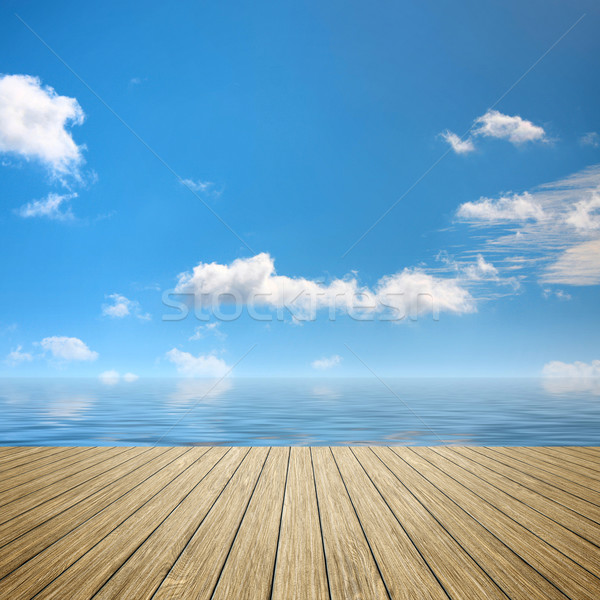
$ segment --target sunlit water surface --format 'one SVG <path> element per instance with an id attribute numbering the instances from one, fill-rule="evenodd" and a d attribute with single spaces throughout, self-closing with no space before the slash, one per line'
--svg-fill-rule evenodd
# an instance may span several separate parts
<path id="1" fill-rule="evenodd" d="M 88 379 L 0 379 L 0 445 L 178 445 L 185 444 L 264 445 L 387 444 L 392 445 L 470 444 L 475 445 L 600 445 L 600 386 L 599 382 L 522 379 L 386 379 L 384 383 L 374 379 L 230 379 L 218 383 L 208 380 L 149 379 L 111 385 Z"/>

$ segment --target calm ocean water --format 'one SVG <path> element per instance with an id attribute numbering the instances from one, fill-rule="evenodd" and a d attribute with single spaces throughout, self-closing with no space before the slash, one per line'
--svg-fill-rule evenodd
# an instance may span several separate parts
<path id="1" fill-rule="evenodd" d="M 405 445 L 456 444 L 493 445 L 600 445 L 600 384 L 596 382 L 522 379 L 385 379 L 385 385 L 375 379 L 230 379 L 217 384 L 207 380 L 149 379 L 110 385 L 87 379 L 2 379 L 0 383 L 0 445 L 169 445 L 192 444 L 255 445 L 393 444 Z"/>

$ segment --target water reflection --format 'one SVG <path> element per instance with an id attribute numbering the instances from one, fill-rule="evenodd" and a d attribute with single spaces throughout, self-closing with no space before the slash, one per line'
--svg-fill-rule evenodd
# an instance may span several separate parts
<path id="1" fill-rule="evenodd" d="M 526 445 L 579 444 L 600 444 L 600 402 L 590 401 L 600 394 L 597 382 L 554 380 L 446 380 L 390 379 L 385 382 L 393 391 L 374 379 L 226 379 L 222 381 L 195 379 L 144 379 L 107 386 L 96 380 L 0 380 L 0 444 L 28 444 L 118 445 L 147 444 L 301 445 L 352 444 L 422 445 L 441 444 Z"/>

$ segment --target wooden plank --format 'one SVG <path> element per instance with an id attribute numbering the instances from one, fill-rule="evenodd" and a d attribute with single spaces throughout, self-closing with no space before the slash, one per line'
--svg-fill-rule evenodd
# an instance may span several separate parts
<path id="1" fill-rule="evenodd" d="M 210 599 L 217 583 L 224 564 L 269 453 L 269 448 L 263 447 L 252 448 L 210 511 L 175 562 L 171 570 L 154 595 L 152 600 L 161 600 L 168 598 L 179 600 L 193 599 L 197 600 Z"/>
<path id="2" fill-rule="evenodd" d="M 193 465 L 184 471 L 130 517 L 124 521 L 94 547 L 68 568 L 43 590 L 43 595 L 46 600 L 58 599 L 83 600 L 91 598 L 108 579 L 145 540 L 196 491 L 201 493 L 193 495 L 192 504 L 197 503 L 207 491 L 202 484 L 205 478 L 227 453 L 230 448 L 216 447 L 204 452 Z M 205 499 L 210 507 L 220 490 L 216 490 L 213 496 Z M 239 457 L 234 457 L 233 470 L 239 463 Z"/>
<path id="3" fill-rule="evenodd" d="M 121 464 L 100 478 L 102 488 L 74 504 L 63 507 L 61 496 L 37 510 L 24 514 L 2 526 L 3 539 L 8 541 L 3 543 L 0 555 L 0 578 L 6 576 L 34 556 L 97 514 L 115 501 L 136 488 L 141 483 L 181 456 L 186 451 L 177 447 L 166 449 L 151 449 L 143 454 L 139 452 L 130 462 Z"/>
<path id="4" fill-rule="evenodd" d="M 0 506 L 32 492 L 62 480 L 71 474 L 76 473 L 89 466 L 94 465 L 108 457 L 124 451 L 120 448 L 109 448 L 98 450 L 87 448 L 83 452 L 67 456 L 54 463 L 43 465 L 23 474 L 17 474 L 6 480 L 5 485 L 0 486 Z"/>
<path id="5" fill-rule="evenodd" d="M 600 480 L 600 464 L 587 458 L 575 455 L 563 450 L 552 447 L 544 448 L 541 447 L 529 449 L 533 452 L 542 457 L 546 457 L 551 463 L 556 464 L 556 462 L 571 469 L 575 469 L 579 472 L 596 480 Z"/>
<path id="6" fill-rule="evenodd" d="M 566 481 L 577 484 L 586 488 L 595 494 L 597 499 L 600 500 L 600 482 L 577 470 L 560 465 L 558 461 L 550 458 L 538 457 L 537 453 L 527 448 L 519 447 L 501 448 L 495 447 L 494 450 L 503 454 L 525 462 L 527 465 L 537 467 L 545 471 L 555 477 L 560 477 Z"/>
<path id="7" fill-rule="evenodd" d="M 137 600 L 151 598 L 172 567 L 177 558 L 188 544 L 195 531 L 200 525 L 247 454 L 249 448 L 233 448 L 228 452 L 205 478 L 134 552 L 115 571 L 99 590 L 94 595 L 95 600 L 122 598 Z M 125 536 L 118 527 L 108 539 L 114 535 Z M 108 555 L 107 560 L 114 560 L 114 556 Z"/>
<path id="8" fill-rule="evenodd" d="M 212 597 L 213 600 L 228 600 L 232 598 L 239 600 L 268 600 L 271 595 L 271 590 L 280 529 L 290 452 L 290 448 L 274 447 L 271 451 L 236 536 Z"/>
<path id="9" fill-rule="evenodd" d="M 29 462 L 19 467 L 14 467 L 0 474 L 0 491 L 3 491 L 20 483 L 30 481 L 45 476 L 54 470 L 66 465 L 75 463 L 87 455 L 98 451 L 97 449 L 88 447 L 77 447 L 64 452 L 54 454 L 40 458 L 35 461 Z"/>
<path id="10" fill-rule="evenodd" d="M 30 465 L 34 465 L 36 461 L 53 455 L 58 455 L 78 449 L 74 447 L 29 447 L 7 457 L 0 463 L 0 476 L 5 475 L 8 471 L 22 467 L 26 469 Z"/>
<path id="11" fill-rule="evenodd" d="M 199 457 L 199 453 L 207 450 L 182 449 L 182 453 L 171 463 L 123 495 L 89 519 L 44 549 L 5 577 L 2 581 L 2 592 L 15 600 L 29 598 L 40 592 L 66 569 L 163 489 L 184 473 Z M 4 549 L 12 554 L 11 547 L 20 543 L 20 538 Z M 36 572 L 36 578 L 31 577 L 32 572 Z"/>
<path id="12" fill-rule="evenodd" d="M 594 452 L 590 452 L 589 448 L 583 447 L 551 447 L 556 448 L 569 455 L 588 460 L 592 464 L 599 468 L 600 465 L 600 455 Z"/>
<path id="13" fill-rule="evenodd" d="M 281 531 L 274 578 L 272 600 L 324 600 L 329 598 L 329 593 L 324 553 L 310 451 L 309 447 L 292 447 L 291 452 L 281 526 Z"/>
<path id="14" fill-rule="evenodd" d="M 493 507 L 526 528 L 555 549 L 569 557 L 596 576 L 600 575 L 600 555 L 597 546 L 563 526 L 562 522 L 568 520 L 566 513 L 558 507 L 554 508 L 550 503 L 544 504 L 544 508 L 550 513 L 554 520 L 543 513 L 531 507 L 529 503 L 520 500 L 512 496 L 505 491 L 508 484 L 504 483 L 505 489 L 491 483 L 482 477 L 482 469 L 470 469 L 450 459 L 431 448 L 412 448 L 413 451 Z M 599 538 L 600 530 L 590 522 L 587 526 L 588 536 Z M 531 493 L 526 500 L 531 503 L 541 505 Z M 577 526 L 578 518 L 569 521 L 573 526 Z"/>
<path id="15" fill-rule="evenodd" d="M 568 598 L 459 505 L 454 502 L 390 449 L 375 447 L 371 449 L 352 449 L 360 461 L 364 463 L 373 480 L 415 541 L 420 551 L 431 566 L 451 598 L 510 598 L 514 600 L 528 600 L 541 596 L 546 599 L 563 600 Z M 388 473 L 377 464 L 384 465 Z"/>
<path id="16" fill-rule="evenodd" d="M 319 505 L 330 591 L 332 600 L 365 597 L 375 599 L 389 597 L 386 588 L 343 483 L 330 449 L 325 447 L 311 449 L 318 501 Z"/>
<path id="17" fill-rule="evenodd" d="M 520 488 L 536 493 L 550 500 L 583 517 L 583 523 L 590 521 L 600 526 L 600 508 L 565 491 L 507 466 L 489 457 L 478 449 L 466 447 L 464 448 L 453 448 L 452 452 L 460 455 L 511 481 Z M 442 451 L 441 447 L 435 447 L 436 451 Z"/>
<path id="18" fill-rule="evenodd" d="M 595 600 L 598 587 L 598 579 L 578 564 L 536 536 L 520 523 L 514 521 L 468 489 L 422 458 L 409 448 L 393 448 L 394 452 L 408 460 L 414 468 L 476 519 L 485 527 L 558 588 L 566 595 L 572 598 Z"/>
<path id="19" fill-rule="evenodd" d="M 88 471 L 64 481 L 59 481 L 52 485 L 2 506 L 0 529 L 0 545 L 8 543 L 6 532 L 10 531 L 13 535 L 19 530 L 18 536 L 25 532 L 19 529 L 18 523 L 26 523 L 28 530 L 40 523 L 39 517 L 43 516 L 45 521 L 53 515 L 51 508 L 58 506 L 61 512 L 73 504 L 71 500 L 74 496 L 80 499 L 90 495 L 94 490 L 94 480 L 113 468 L 146 453 L 147 450 L 140 448 L 130 448 L 123 452 L 118 454 L 104 461 L 92 471 Z"/>
<path id="20" fill-rule="evenodd" d="M 432 600 L 447 600 L 447 595 L 411 539 L 407 534 L 352 452 L 349 447 L 338 447 L 333 450 L 334 457 L 351 500 L 387 587 L 391 598 L 409 600 L 423 599 Z"/>
<path id="21" fill-rule="evenodd" d="M 500 462 L 510 467 L 544 482 L 549 485 L 555 486 L 596 506 L 600 506 L 600 502 L 598 498 L 598 494 L 586 487 L 553 474 L 548 471 L 527 463 L 521 458 L 515 458 L 509 454 L 501 452 L 501 447 L 488 447 L 490 448 L 476 447 L 477 451 L 485 451 L 487 455 L 493 457 Z"/>

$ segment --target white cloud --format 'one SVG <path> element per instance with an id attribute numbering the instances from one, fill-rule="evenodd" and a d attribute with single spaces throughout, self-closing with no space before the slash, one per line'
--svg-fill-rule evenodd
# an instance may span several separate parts
<path id="1" fill-rule="evenodd" d="M 193 334 L 189 337 L 189 341 L 195 341 L 204 338 L 208 334 L 213 333 L 216 337 L 224 339 L 227 335 L 220 331 L 220 322 L 212 322 L 204 325 L 200 325 L 196 327 Z"/>
<path id="2" fill-rule="evenodd" d="M 600 135 L 596 132 L 588 132 L 580 137 L 579 141 L 581 145 L 586 146 L 590 146 L 596 148 L 600 147 Z"/>
<path id="3" fill-rule="evenodd" d="M 79 125 L 83 123 L 85 116 L 83 111 L 76 99 L 58 95 L 50 86 L 42 86 L 39 78 L 26 75 L 0 75 L 0 152 L 12 153 L 27 159 L 34 159 L 39 161 L 50 169 L 51 173 L 59 177 L 67 175 L 79 177 L 79 168 L 83 161 L 82 151 L 83 147 L 76 144 L 67 128 L 71 125 Z"/>
<path id="4" fill-rule="evenodd" d="M 544 365 L 542 372 L 545 377 L 587 378 L 600 377 L 600 360 L 594 360 L 590 363 L 586 363 L 577 361 L 572 363 L 566 363 L 559 361 L 553 361 Z"/>
<path id="5" fill-rule="evenodd" d="M 513 275 L 521 279 L 531 276 L 546 284 L 581 285 L 600 285 L 600 165 L 595 165 L 561 180 L 539 186 L 530 191 L 519 194 L 506 194 L 497 199 L 484 198 L 460 205 L 456 213 L 457 219 L 478 230 L 487 229 L 487 233 L 478 232 L 478 239 L 482 245 L 478 251 L 503 271 L 511 271 Z"/>
<path id="6" fill-rule="evenodd" d="M 60 336 L 46 337 L 39 343 L 44 350 L 51 353 L 54 358 L 69 361 L 93 361 L 97 359 L 98 353 L 89 349 L 89 348 L 84 342 L 77 338 Z"/>
<path id="7" fill-rule="evenodd" d="M 506 139 L 513 144 L 517 145 L 533 141 L 546 141 L 546 134 L 543 128 L 535 125 L 530 121 L 523 119 L 519 115 L 513 116 L 506 115 L 494 110 L 488 110 L 485 114 L 474 121 L 478 125 L 473 131 L 473 135 L 491 137 L 502 139 Z"/>
<path id="8" fill-rule="evenodd" d="M 572 299 L 572 296 L 568 293 L 561 289 L 544 288 L 542 292 L 543 297 L 546 299 L 553 297 L 555 297 L 559 300 L 567 301 Z"/>
<path id="9" fill-rule="evenodd" d="M 589 363 L 580 362 L 566 363 L 558 361 L 553 361 L 545 364 L 542 371 L 544 387 L 547 391 L 554 394 L 589 393 L 596 395 L 600 395 L 600 360 L 594 360 Z"/>
<path id="10" fill-rule="evenodd" d="M 188 377 L 222 377 L 226 375 L 230 369 L 224 360 L 220 359 L 212 354 L 195 356 L 189 353 L 174 348 L 166 353 L 166 358 L 175 365 L 179 373 Z"/>
<path id="11" fill-rule="evenodd" d="M 181 184 L 196 193 L 207 197 L 216 198 L 220 197 L 222 190 L 216 189 L 214 183 L 209 181 L 195 180 L 189 178 L 180 180 Z"/>
<path id="12" fill-rule="evenodd" d="M 475 263 L 471 263 L 461 268 L 466 278 L 473 281 L 486 280 L 494 280 L 498 279 L 498 269 L 491 263 L 486 261 L 482 255 L 478 253 Z"/>
<path id="13" fill-rule="evenodd" d="M 485 114 L 475 120 L 468 138 L 462 139 L 454 133 L 447 130 L 440 135 L 449 143 L 456 153 L 467 153 L 475 150 L 474 139 L 478 137 L 490 137 L 498 139 L 504 139 L 515 145 L 521 145 L 528 142 L 541 141 L 547 141 L 546 133 L 542 127 L 534 124 L 530 121 L 524 119 L 517 115 L 513 116 L 507 115 L 495 110 L 488 110 Z"/>
<path id="14" fill-rule="evenodd" d="M 372 289 L 360 285 L 355 276 L 332 280 L 329 284 L 300 277 L 290 277 L 276 274 L 273 259 L 267 252 L 248 258 L 236 259 L 230 264 L 200 263 L 190 272 L 184 273 L 179 276 L 175 292 L 182 294 L 191 294 L 197 307 L 214 306 L 225 304 L 248 305 L 250 314 L 260 305 L 275 310 L 282 315 L 284 309 L 289 310 L 296 319 L 303 320 L 313 318 L 317 310 L 328 308 L 331 316 L 337 311 L 342 311 L 358 318 L 362 315 L 394 312 L 396 319 L 432 312 L 468 313 L 476 310 L 475 302 L 461 279 L 434 276 L 421 269 L 405 269 L 394 274 L 382 277 Z"/>
<path id="15" fill-rule="evenodd" d="M 471 138 L 468 138 L 464 140 L 462 139 L 456 134 L 447 130 L 441 134 L 443 138 L 452 148 L 457 154 L 465 154 L 474 151 L 475 147 Z"/>
<path id="16" fill-rule="evenodd" d="M 548 283 L 585 286 L 600 284 L 600 239 L 579 244 L 567 249 L 559 257 L 554 263 L 548 265 L 541 277 L 541 281 Z"/>
<path id="17" fill-rule="evenodd" d="M 29 362 L 33 360 L 33 355 L 30 353 L 22 352 L 22 347 L 20 344 L 16 349 L 11 351 L 7 356 L 6 360 L 9 364 L 14 365 L 20 364 L 24 362 Z"/>
<path id="18" fill-rule="evenodd" d="M 121 294 L 114 293 L 106 296 L 113 303 L 109 304 L 104 304 L 102 307 L 102 315 L 113 318 L 123 318 L 127 316 L 134 316 L 141 320 L 147 321 L 151 319 L 151 315 L 147 313 L 143 313 L 139 302 L 130 300 Z"/>
<path id="19" fill-rule="evenodd" d="M 575 203 L 572 210 L 566 217 L 566 222 L 574 227 L 581 232 L 585 232 L 600 229 L 600 193 L 593 193 L 588 197 L 583 199 Z"/>
<path id="20" fill-rule="evenodd" d="M 477 221 L 492 222 L 509 221 L 540 220 L 544 218 L 544 212 L 541 206 L 530 193 L 526 192 L 520 195 L 516 194 L 496 199 L 482 198 L 476 201 L 463 203 L 457 211 L 457 215 L 460 219 L 468 221 Z"/>
<path id="21" fill-rule="evenodd" d="M 101 373 L 99 376 L 101 382 L 106 385 L 113 385 L 117 384 L 120 380 L 120 375 L 117 371 L 113 370 L 109 370 Z"/>
<path id="22" fill-rule="evenodd" d="M 341 364 L 342 360 L 342 357 L 338 355 L 333 355 L 329 357 L 325 357 L 316 360 L 311 363 L 311 365 L 314 369 L 321 370 L 327 370 L 335 367 Z"/>
<path id="23" fill-rule="evenodd" d="M 23 218 L 43 217 L 49 219 L 62 221 L 73 220 L 74 216 L 68 203 L 72 199 L 77 197 L 77 193 L 63 194 L 49 193 L 45 199 L 32 201 L 22 206 L 17 212 Z"/>
<path id="24" fill-rule="evenodd" d="M 139 376 L 133 373 L 129 372 L 123 375 L 123 377 L 124 381 L 129 382 L 129 383 L 137 381 L 139 378 Z"/>

